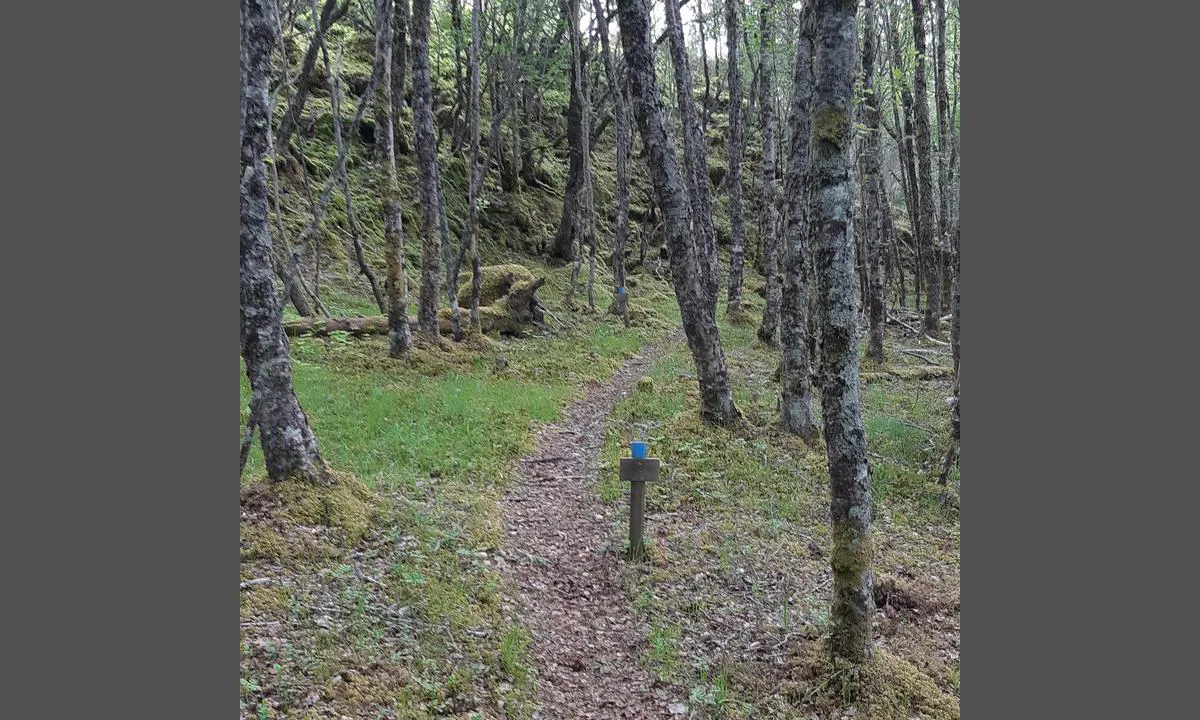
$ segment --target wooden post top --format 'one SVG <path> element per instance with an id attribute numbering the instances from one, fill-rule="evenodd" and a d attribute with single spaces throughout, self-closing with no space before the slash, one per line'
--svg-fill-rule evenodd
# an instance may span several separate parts
<path id="1" fill-rule="evenodd" d="M 656 458 L 649 458 L 639 459 L 626 457 L 620 459 L 620 476 L 622 480 L 633 482 L 644 482 L 657 480 L 660 472 L 660 460 Z"/>

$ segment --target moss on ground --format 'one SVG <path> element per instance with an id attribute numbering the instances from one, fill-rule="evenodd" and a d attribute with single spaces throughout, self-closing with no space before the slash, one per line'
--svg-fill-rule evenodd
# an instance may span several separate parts
<path id="1" fill-rule="evenodd" d="M 809 447 L 778 426 L 778 353 L 757 342 L 756 323 L 741 325 L 718 313 L 735 402 L 748 422 L 730 430 L 700 423 L 694 370 L 686 344 L 678 343 L 646 372 L 655 392 L 633 392 L 621 400 L 608 421 L 598 492 L 611 505 L 618 525 L 625 523 L 626 486 L 618 481 L 615 469 L 631 438 L 644 437 L 663 464 L 663 480 L 647 491 L 647 534 L 653 546 L 652 560 L 626 574 L 631 605 L 646 628 L 679 627 L 676 643 L 687 662 L 672 673 L 682 688 L 719 706 L 729 718 L 755 711 L 782 718 L 809 717 L 803 697 L 819 685 L 779 674 L 777 659 L 763 648 L 810 646 L 828 631 L 831 536 L 825 446 Z M 929 470 L 948 417 L 939 380 L 903 380 L 892 375 L 888 381 L 865 385 L 863 401 L 871 460 L 875 515 L 871 539 L 877 576 L 903 576 L 904 571 L 940 578 L 909 589 L 923 597 L 898 611 L 880 610 L 876 658 L 863 676 L 866 704 L 857 706 L 861 718 L 910 717 L 897 708 L 912 707 L 928 718 L 958 717 L 957 687 L 951 681 L 957 665 L 940 660 L 958 649 L 945 643 L 957 635 L 958 519 L 956 509 L 937 502 L 938 491 Z M 750 293 L 744 307 L 760 313 L 762 300 Z M 779 697 L 779 686 L 792 682 L 791 701 Z M 726 644 L 722 650 L 703 640 L 719 635 Z M 845 702 L 829 700 L 824 709 L 847 708 Z M 653 654 L 655 635 L 647 632 L 647 652 Z M 720 618 L 738 618 L 728 630 Z M 842 558 L 843 564 L 858 564 L 862 558 Z"/>
<path id="2" fill-rule="evenodd" d="M 860 666 L 854 667 L 833 659 L 822 643 L 810 643 L 800 650 L 800 657 L 796 666 L 795 685 L 789 689 L 793 695 L 802 698 L 803 704 L 812 705 L 826 712 L 842 712 L 854 707 L 856 717 L 866 720 L 892 720 L 896 718 L 920 717 L 926 720 L 957 720 L 961 717 L 959 699 L 943 690 L 929 677 L 908 661 L 894 655 L 885 648 L 875 648 L 871 660 Z"/>

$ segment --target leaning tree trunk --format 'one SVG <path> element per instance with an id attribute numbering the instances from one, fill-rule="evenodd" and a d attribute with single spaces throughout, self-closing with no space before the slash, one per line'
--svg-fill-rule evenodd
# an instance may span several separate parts
<path id="1" fill-rule="evenodd" d="M 436 138 L 432 110 L 432 92 L 429 61 L 430 0 L 413 0 L 411 39 L 414 118 L 420 204 L 421 208 L 421 275 L 418 308 L 418 330 L 423 334 L 436 337 L 438 330 L 437 318 L 440 271 L 440 252 L 438 213 L 439 203 Z"/>
<path id="2" fill-rule="evenodd" d="M 340 170 L 331 174 L 331 178 L 340 178 L 347 222 L 356 260 L 361 274 L 366 278 L 380 311 L 386 313 L 387 305 L 374 273 L 365 258 L 360 227 L 355 214 L 349 177 L 343 164 L 338 164 Z M 327 50 L 322 47 L 326 70 L 331 79 L 330 88 L 331 113 L 334 139 L 339 158 L 347 157 L 347 146 L 344 141 L 341 117 L 341 53 L 338 54 L 336 66 L 331 68 Z M 382 75 L 372 74 L 371 85 L 377 89 L 376 82 Z M 316 230 L 316 222 L 312 226 Z"/>
<path id="3" fill-rule="evenodd" d="M 871 492 L 859 393 L 858 331 L 853 246 L 851 155 L 853 89 L 856 41 L 855 17 L 857 0 L 817 0 L 817 49 L 814 109 L 812 234 L 819 282 L 822 336 L 821 381 L 822 410 L 830 476 L 832 537 L 831 562 L 834 577 L 830 647 L 836 658 L 856 663 L 869 659 L 874 604 L 872 595 Z"/>
<path id="4" fill-rule="evenodd" d="M 790 134 L 784 195 L 787 203 L 785 212 L 781 306 L 781 421 L 785 429 L 810 441 L 815 440 L 818 432 L 812 408 L 812 387 L 810 375 L 809 300 L 810 286 L 806 263 L 808 223 L 808 176 L 811 164 L 813 68 L 813 20 L 811 6 L 807 4 L 801 14 L 793 76 L 793 96 L 789 120 Z"/>
<path id="5" fill-rule="evenodd" d="M 404 269 L 404 241 L 399 188 L 396 176 L 393 113 L 396 104 L 391 97 L 396 88 L 391 75 L 394 62 L 392 42 L 393 36 L 391 25 L 392 0 L 375 0 L 375 50 L 373 71 L 376 76 L 375 106 L 376 118 L 376 160 L 380 171 L 379 182 L 383 212 L 387 270 L 385 283 L 387 302 L 389 357 L 400 358 L 407 354 L 411 347 L 411 333 L 407 313 L 407 281 Z"/>
<path id="6" fill-rule="evenodd" d="M 668 140 L 666 119 L 656 82 L 647 0 L 618 0 L 621 38 L 629 71 L 633 109 L 642 137 L 652 180 L 664 214 L 664 228 L 669 251 L 671 276 L 689 345 L 697 370 L 702 420 L 714 424 L 729 426 L 740 416 L 733 403 L 728 374 L 714 314 L 707 306 L 705 280 L 702 275 L 701 262 L 689 239 L 689 205 L 679 167 Z"/>
<path id="7" fill-rule="evenodd" d="M 664 4 L 669 50 L 671 54 L 676 89 L 683 130 L 684 169 L 691 212 L 690 222 L 705 291 L 704 304 L 715 315 L 718 290 L 719 263 L 711 197 L 711 183 L 708 173 L 707 143 L 695 106 L 691 91 L 691 72 L 683 32 L 678 0 L 665 0 Z"/>
<path id="8" fill-rule="evenodd" d="M 268 99 L 272 52 L 276 39 L 276 7 L 272 0 L 241 0 L 242 85 L 240 216 L 240 346 L 252 392 L 251 415 L 258 425 L 267 473 L 272 482 L 297 477 L 329 485 L 334 482 L 318 451 L 317 442 L 293 389 L 289 348 L 281 325 L 282 307 L 276 293 L 269 222 L 266 159 L 271 117 Z"/>
<path id="9" fill-rule="evenodd" d="M 884 218 L 890 214 L 886 196 L 882 194 L 882 184 L 878 181 L 882 176 L 880 129 L 880 104 L 875 85 L 875 69 L 876 36 L 874 0 L 864 0 L 864 38 L 862 56 L 864 101 L 863 105 L 864 123 L 866 127 L 865 150 L 863 161 L 863 187 L 870 226 L 865 238 L 867 247 L 866 262 L 868 281 L 865 296 L 868 309 L 869 329 L 866 357 L 879 365 L 885 363 L 884 330 L 886 317 L 885 298 L 885 257 L 888 239 L 884 233 Z"/>
<path id="10" fill-rule="evenodd" d="M 741 300 L 745 251 L 744 224 L 742 201 L 742 163 L 743 149 L 741 68 L 738 56 L 741 24 L 739 10 L 740 2 L 725 0 L 725 16 L 727 43 L 727 68 L 729 91 L 729 117 L 726 143 L 728 172 L 725 180 L 730 200 L 731 232 L 731 251 L 727 301 L 729 311 L 734 311 L 740 306 Z"/>
<path id="11" fill-rule="evenodd" d="M 296 93 L 290 100 L 281 120 L 277 140 L 277 146 L 281 152 L 287 152 L 292 136 L 295 132 L 311 91 L 313 73 L 322 43 L 323 34 L 330 29 L 333 24 L 345 16 L 350 6 L 350 1 L 346 0 L 339 5 L 338 0 L 326 0 L 320 12 L 318 21 L 315 25 L 314 36 L 304 57 L 296 77 Z"/>
<path id="12" fill-rule="evenodd" d="M 762 202 L 760 212 L 760 235 L 762 239 L 763 260 L 765 279 L 765 302 L 758 338 L 769 347 L 775 347 L 780 315 L 781 292 L 777 252 L 779 218 L 776 205 L 777 189 L 775 179 L 776 164 L 774 103 L 772 82 L 774 77 L 774 29 L 772 22 L 774 0 L 764 0 L 760 13 L 761 58 L 760 63 L 760 119 L 763 149 L 762 170 Z"/>
<path id="13" fill-rule="evenodd" d="M 941 269 L 935 239 L 939 235 L 935 218 L 931 136 L 926 79 L 926 50 L 924 12 L 925 0 L 911 0 L 913 15 L 913 31 L 916 56 L 914 76 L 915 128 L 919 177 L 920 238 L 918 244 L 925 254 L 925 276 L 926 302 L 924 310 L 923 331 L 927 334 L 936 337 L 939 333 L 940 312 L 942 296 Z"/>

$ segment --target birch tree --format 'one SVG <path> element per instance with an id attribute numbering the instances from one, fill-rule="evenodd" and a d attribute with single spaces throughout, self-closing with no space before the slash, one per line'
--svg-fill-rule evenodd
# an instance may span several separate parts
<path id="1" fill-rule="evenodd" d="M 656 79 L 647 0 L 618 0 L 618 15 L 622 43 L 629 74 L 633 110 L 642 138 L 652 181 L 663 213 L 665 234 L 670 257 L 671 277 L 688 342 L 697 370 L 702 420 L 719 425 L 730 425 L 740 416 L 733 403 L 728 373 L 713 310 L 707 304 L 707 290 L 699 254 L 690 240 L 690 208 L 682 174 L 668 138 L 665 114 Z"/>
<path id="2" fill-rule="evenodd" d="M 336 482 L 319 454 L 317 440 L 294 392 L 288 343 L 281 324 L 282 304 L 276 293 L 269 223 L 267 173 L 265 159 L 268 150 L 271 116 L 268 98 L 272 53 L 276 40 L 276 7 L 273 0 L 240 0 L 241 47 L 240 228 L 240 345 L 252 394 L 250 414 L 258 428 L 268 478 L 274 482 L 296 477 L 328 485 Z"/>
<path id="3" fill-rule="evenodd" d="M 853 242 L 853 191 L 851 173 L 852 117 L 856 46 L 856 0 L 816 0 L 816 70 L 813 109 L 812 214 L 811 227 L 819 284 L 822 341 L 821 362 L 821 402 L 830 481 L 831 500 L 833 593 L 830 647 L 835 657 L 858 664 L 869 657 L 874 604 L 872 595 L 871 490 L 859 395 L 858 324 Z"/>

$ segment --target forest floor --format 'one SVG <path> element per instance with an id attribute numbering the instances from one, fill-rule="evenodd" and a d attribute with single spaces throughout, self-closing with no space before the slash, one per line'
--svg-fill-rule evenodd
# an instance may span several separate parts
<path id="1" fill-rule="evenodd" d="M 758 344 L 752 326 L 721 325 L 742 425 L 727 431 L 700 424 L 690 355 L 677 333 L 678 313 L 667 285 L 647 274 L 637 276 L 635 327 L 626 330 L 614 316 L 564 308 L 561 299 L 569 268 L 537 268 L 550 277 L 542 293 L 555 331 L 517 340 L 418 348 L 407 363 L 388 360 L 383 338 L 293 338 L 295 387 L 330 465 L 347 475 L 346 489 L 331 494 L 268 486 L 256 448 L 242 480 L 241 716 L 245 718 L 562 718 L 579 717 L 806 718 L 845 717 L 851 705 L 831 696 L 817 652 L 830 605 L 828 486 L 824 454 L 779 431 L 775 411 L 777 353 Z M 916 379 L 925 363 L 902 347 L 949 366 L 947 349 L 896 330 L 889 338 L 889 371 L 864 375 L 864 410 L 873 474 L 878 649 L 855 717 L 958 718 L 959 542 L 957 491 L 946 495 L 934 481 L 947 436 L 949 378 Z M 616 477 L 616 463 L 634 436 L 645 437 L 663 464 L 662 479 L 647 492 L 648 559 L 639 565 L 620 559 L 628 521 L 627 488 Z M 333 312 L 374 314 L 359 298 L 331 293 L 325 299 Z M 243 422 L 249 396 L 242 378 Z"/>

